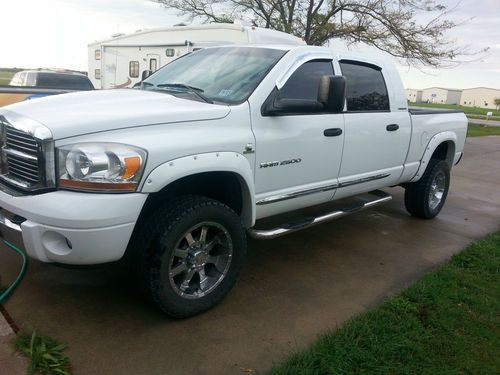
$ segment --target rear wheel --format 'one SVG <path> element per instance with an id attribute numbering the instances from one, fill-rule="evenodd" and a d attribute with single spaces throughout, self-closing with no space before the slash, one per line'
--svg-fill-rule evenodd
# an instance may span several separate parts
<path id="1" fill-rule="evenodd" d="M 434 218 L 441 210 L 446 200 L 449 188 L 450 180 L 450 172 L 448 164 L 445 160 L 431 159 L 428 166 L 421 179 L 416 182 L 408 184 L 405 191 L 405 206 L 408 212 L 414 216 L 426 219 Z"/>
<path id="2" fill-rule="evenodd" d="M 141 250 L 139 258 L 139 273 L 143 289 L 157 306 L 169 315 L 180 318 L 195 315 L 205 311 L 217 304 L 232 288 L 244 263 L 246 248 L 245 232 L 239 216 L 229 207 L 215 200 L 197 196 L 181 197 L 176 203 L 167 205 L 159 210 L 144 227 L 155 226 L 153 238 L 144 241 L 147 246 Z"/>

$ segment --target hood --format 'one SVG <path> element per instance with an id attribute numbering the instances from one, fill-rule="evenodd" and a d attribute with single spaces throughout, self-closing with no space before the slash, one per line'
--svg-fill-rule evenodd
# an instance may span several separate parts
<path id="1" fill-rule="evenodd" d="M 100 90 L 56 95 L 18 103 L 1 108 L 0 113 L 4 110 L 13 112 L 36 121 L 48 127 L 51 131 L 54 139 L 58 139 L 91 133 L 133 127 L 167 123 L 217 119 L 227 116 L 230 111 L 229 106 L 219 105 L 179 98 L 166 93 L 132 89 L 117 89 L 113 90 Z"/>

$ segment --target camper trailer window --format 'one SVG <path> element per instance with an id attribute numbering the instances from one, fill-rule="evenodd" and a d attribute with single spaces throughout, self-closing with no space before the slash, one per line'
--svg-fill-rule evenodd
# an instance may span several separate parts
<path id="1" fill-rule="evenodd" d="M 131 78 L 135 78 L 139 77 L 139 62 L 137 61 L 130 61 L 129 66 L 129 75 Z"/>
<path id="2" fill-rule="evenodd" d="M 95 79 L 99 79 L 98 80 L 101 78 L 101 74 L 100 69 L 95 69 Z"/>
<path id="3" fill-rule="evenodd" d="M 171 48 L 167 48 L 166 51 L 166 56 L 169 57 L 174 57 L 175 55 L 175 49 Z"/>
<path id="4" fill-rule="evenodd" d="M 100 60 L 101 58 L 101 53 L 100 49 L 96 49 L 95 52 L 95 60 Z"/>
<path id="5" fill-rule="evenodd" d="M 150 58 L 150 67 L 149 69 L 153 72 L 155 72 L 157 69 L 157 60 L 156 58 L 152 58 L 151 60 Z"/>

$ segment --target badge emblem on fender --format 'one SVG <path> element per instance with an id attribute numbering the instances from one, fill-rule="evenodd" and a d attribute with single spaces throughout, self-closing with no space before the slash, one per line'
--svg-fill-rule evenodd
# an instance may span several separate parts
<path id="1" fill-rule="evenodd" d="M 266 162 L 260 163 L 260 168 L 266 168 L 294 164 L 300 163 L 303 160 L 300 158 L 292 158 L 294 159 L 289 159 L 281 161 L 276 161 Z"/>

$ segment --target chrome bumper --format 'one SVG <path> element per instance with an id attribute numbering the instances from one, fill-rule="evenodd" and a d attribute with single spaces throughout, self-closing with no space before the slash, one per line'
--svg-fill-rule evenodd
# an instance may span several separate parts
<path id="1" fill-rule="evenodd" d="M 24 250 L 24 245 L 23 241 L 21 225 L 26 219 L 17 215 L 13 214 L 6 210 L 0 208 L 0 239 L 8 242 Z"/>

